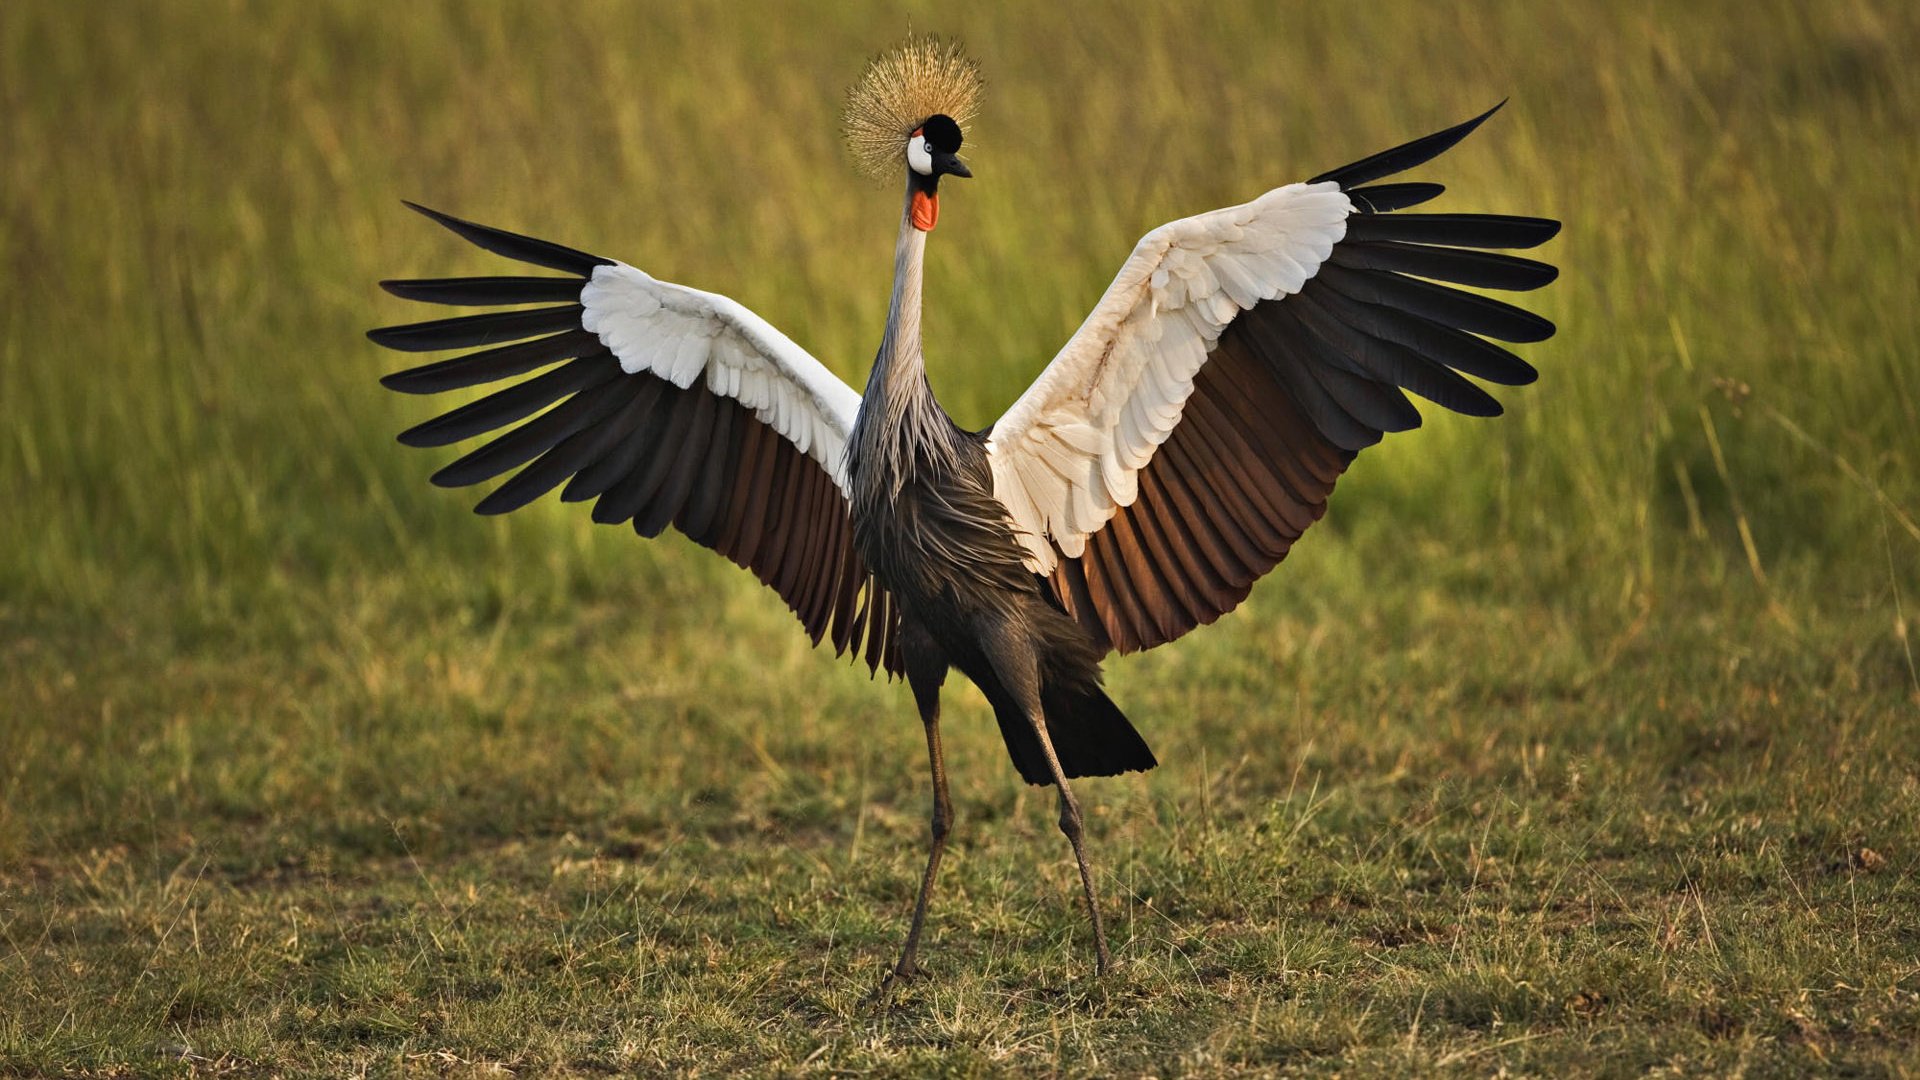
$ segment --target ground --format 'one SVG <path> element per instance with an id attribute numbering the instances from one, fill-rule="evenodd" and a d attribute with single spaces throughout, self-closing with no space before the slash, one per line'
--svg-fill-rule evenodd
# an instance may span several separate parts
<path id="1" fill-rule="evenodd" d="M 1489 5 L 1460 14 L 1400 3 L 1365 20 L 1335 4 L 1145 7 L 1101 21 L 1019 10 L 919 8 L 914 25 L 961 35 L 988 69 L 989 106 L 968 141 L 978 180 L 951 192 L 931 248 L 927 342 L 936 388 L 965 423 L 986 424 L 1042 366 L 1146 227 L 1332 166 L 1513 97 L 1507 111 L 1423 175 L 1451 186 L 1442 209 L 1552 213 L 1569 227 L 1544 253 L 1567 273 L 1529 301 L 1563 326 L 1500 421 L 1440 418 L 1361 457 L 1321 523 L 1240 611 L 1177 644 L 1110 663 L 1110 685 L 1164 765 L 1079 787 L 1118 968 L 1096 979 L 1077 878 L 1048 793 L 1019 783 L 979 695 L 950 682 L 947 730 L 959 822 L 921 954 L 930 972 L 882 1007 L 870 1001 L 903 936 L 927 841 L 924 747 L 907 691 L 808 647 L 788 613 L 745 574 L 675 538 L 646 544 L 557 504 L 484 521 L 424 478 L 442 459 L 391 442 L 436 405 L 378 389 L 390 361 L 357 335 L 414 313 L 369 287 L 378 277 L 493 269 L 397 207 L 400 196 L 604 252 L 753 305 L 851 380 L 863 375 L 883 317 L 896 194 L 862 187 L 833 141 L 839 88 L 903 27 L 894 9 L 783 10 L 746 21 L 699 9 L 182 5 L 113 11 L 26 1 L 0 12 L 0 665 L 0 1075 L 699 1074 L 1912 1075 L 1920 1055 L 1920 681 L 1912 638 L 1920 595 L 1920 320 L 1911 303 L 1920 159 L 1920 18 L 1901 5 Z"/>

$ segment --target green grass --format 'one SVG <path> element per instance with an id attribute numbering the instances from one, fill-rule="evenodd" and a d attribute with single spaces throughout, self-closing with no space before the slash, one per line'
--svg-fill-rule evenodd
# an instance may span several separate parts
<path id="1" fill-rule="evenodd" d="M 1911 638 L 1920 601 L 1920 228 L 1920 11 L 1899 3 L 1797 4 L 1213 4 L 1100 13 L 916 4 L 913 25 L 966 39 L 992 83 L 969 153 L 980 179 L 950 193 L 931 255 L 927 337 L 936 388 L 963 423 L 988 423 L 1072 330 L 1140 232 L 1453 122 L 1511 94 L 1508 110 L 1423 175 L 1449 184 L 1448 209 L 1551 213 L 1569 224 L 1548 255 L 1567 272 L 1535 300 L 1562 328 L 1497 423 L 1439 417 L 1361 458 L 1315 530 L 1236 615 L 1171 647 L 1111 664 L 1111 687 L 1166 762 L 1150 775 L 1080 784 L 1120 969 L 1094 980 L 1077 884 L 1046 793 L 1020 785 L 977 694 L 950 690 L 947 728 L 960 822 L 923 953 L 934 973 L 881 1011 L 865 1006 L 902 935 L 925 844 L 924 752 L 907 693 L 808 650 L 776 598 L 684 541 L 643 544 L 557 504 L 490 521 L 423 481 L 442 458 L 397 448 L 391 434 L 428 413 L 373 382 L 394 364 L 359 333 L 414 313 L 371 288 L 378 277 L 497 268 L 398 207 L 401 197 L 579 245 L 742 299 L 852 380 L 863 375 L 883 317 L 896 194 L 857 182 L 835 140 L 841 87 L 906 27 L 898 9 L 184 3 L 117 7 L 20 0 L 0 7 L 0 895 L 0 1074 L 517 1073 L 1617 1074 L 1912 1075 L 1920 1055 L 1920 685 Z"/>

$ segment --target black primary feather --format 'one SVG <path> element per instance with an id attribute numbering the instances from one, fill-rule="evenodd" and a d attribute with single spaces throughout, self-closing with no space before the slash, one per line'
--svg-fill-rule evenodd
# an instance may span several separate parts
<path id="1" fill-rule="evenodd" d="M 1453 245 L 1472 248 L 1531 248 L 1552 239 L 1560 230 L 1560 223 L 1549 219 L 1503 215 L 1469 214 L 1388 214 L 1384 215 L 1357 215 L 1349 220 L 1347 238 L 1357 241 L 1391 241 Z"/>
<path id="2" fill-rule="evenodd" d="M 434 279 L 407 279 L 381 281 L 380 286 L 392 295 L 408 300 L 454 306 L 481 306 L 577 302 L 586 283 L 586 278 L 562 277 L 493 276 Z"/>
<path id="3" fill-rule="evenodd" d="M 1332 264 L 1362 270 L 1393 271 L 1472 287 L 1517 291 L 1538 289 L 1557 279 L 1560 270 L 1553 265 L 1521 257 L 1492 252 L 1392 242 L 1362 243 L 1347 240 L 1335 246 L 1327 262 Z"/>
<path id="4" fill-rule="evenodd" d="M 603 352 L 604 347 L 596 335 L 577 329 L 548 337 L 466 354 L 383 376 L 381 384 L 392 390 L 413 394 L 434 394 L 496 381 L 526 373 L 566 360 Z"/>
<path id="5" fill-rule="evenodd" d="M 550 242 L 471 222 L 407 201 L 406 206 L 424 215 L 485 250 L 531 264 L 588 277 L 597 266 L 612 265 L 614 261 Z"/>
<path id="6" fill-rule="evenodd" d="M 1333 181 L 1345 190 L 1398 173 L 1425 163 L 1454 146 L 1507 103 L 1503 100 L 1478 116 L 1439 132 L 1409 142 L 1313 177 L 1308 183 Z"/>
<path id="7" fill-rule="evenodd" d="M 498 344 L 580 327 L 584 307 L 576 303 L 568 306 L 463 316 L 371 330 L 366 335 L 375 343 L 399 351 L 422 352 Z"/>
<path id="8" fill-rule="evenodd" d="M 1346 193 L 1356 208 L 1363 213 L 1386 213 L 1424 203 L 1444 193 L 1445 189 L 1442 184 L 1426 182 L 1409 182 L 1379 185 L 1350 189 Z"/>

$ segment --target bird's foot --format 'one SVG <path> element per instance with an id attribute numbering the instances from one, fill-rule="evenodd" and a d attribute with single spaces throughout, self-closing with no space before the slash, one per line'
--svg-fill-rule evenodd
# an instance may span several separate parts
<path id="1" fill-rule="evenodd" d="M 883 1007 L 889 1002 L 894 991 L 906 983 L 923 977 L 928 973 L 910 958 L 902 958 L 888 973 L 869 999 L 869 1004 L 878 1007 Z"/>

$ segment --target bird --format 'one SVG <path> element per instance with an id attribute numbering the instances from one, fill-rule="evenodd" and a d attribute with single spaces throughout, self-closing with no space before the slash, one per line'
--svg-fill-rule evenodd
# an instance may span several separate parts
<path id="1" fill-rule="evenodd" d="M 870 61 L 845 101 L 845 139 L 859 169 L 901 190 L 889 310 L 862 393 L 742 303 L 597 255 L 405 203 L 475 246 L 553 274 L 386 280 L 384 290 L 408 301 L 507 309 L 370 330 L 374 343 L 403 352 L 473 350 L 384 376 L 386 388 L 415 395 L 506 385 L 399 434 L 403 445 L 435 448 L 486 435 L 487 441 L 432 474 L 434 485 L 463 488 L 512 474 L 477 503 L 479 514 L 511 512 L 559 487 L 562 502 L 591 502 L 591 518 L 653 538 L 670 527 L 753 573 L 788 605 L 814 643 L 907 683 L 924 730 L 931 790 L 930 843 L 906 937 L 882 987 L 923 974 L 917 949 L 954 818 L 940 732 L 942 686 L 956 669 L 986 696 L 1014 768 L 1028 784 L 1055 788 L 1059 823 L 1077 867 L 1099 975 L 1112 961 L 1073 780 L 1154 769 L 1157 757 L 1102 686 L 1104 661 L 1168 643 L 1231 612 L 1325 512 L 1334 484 L 1361 450 L 1423 421 L 1407 394 L 1469 417 L 1497 417 L 1503 407 L 1481 384 L 1531 384 L 1537 369 L 1502 345 L 1549 339 L 1554 323 L 1484 292 L 1535 290 L 1557 279 L 1554 265 L 1509 253 L 1552 240 L 1561 224 L 1545 217 L 1406 211 L 1441 196 L 1441 183 L 1394 178 L 1447 152 L 1501 108 L 1229 207 L 1178 219 L 1145 232 L 1087 318 L 999 419 L 982 431 L 963 430 L 940 406 L 927 380 L 921 328 L 925 263 L 944 188 L 974 175 L 960 151 L 983 92 L 979 66 L 957 42 L 915 35 Z"/>

